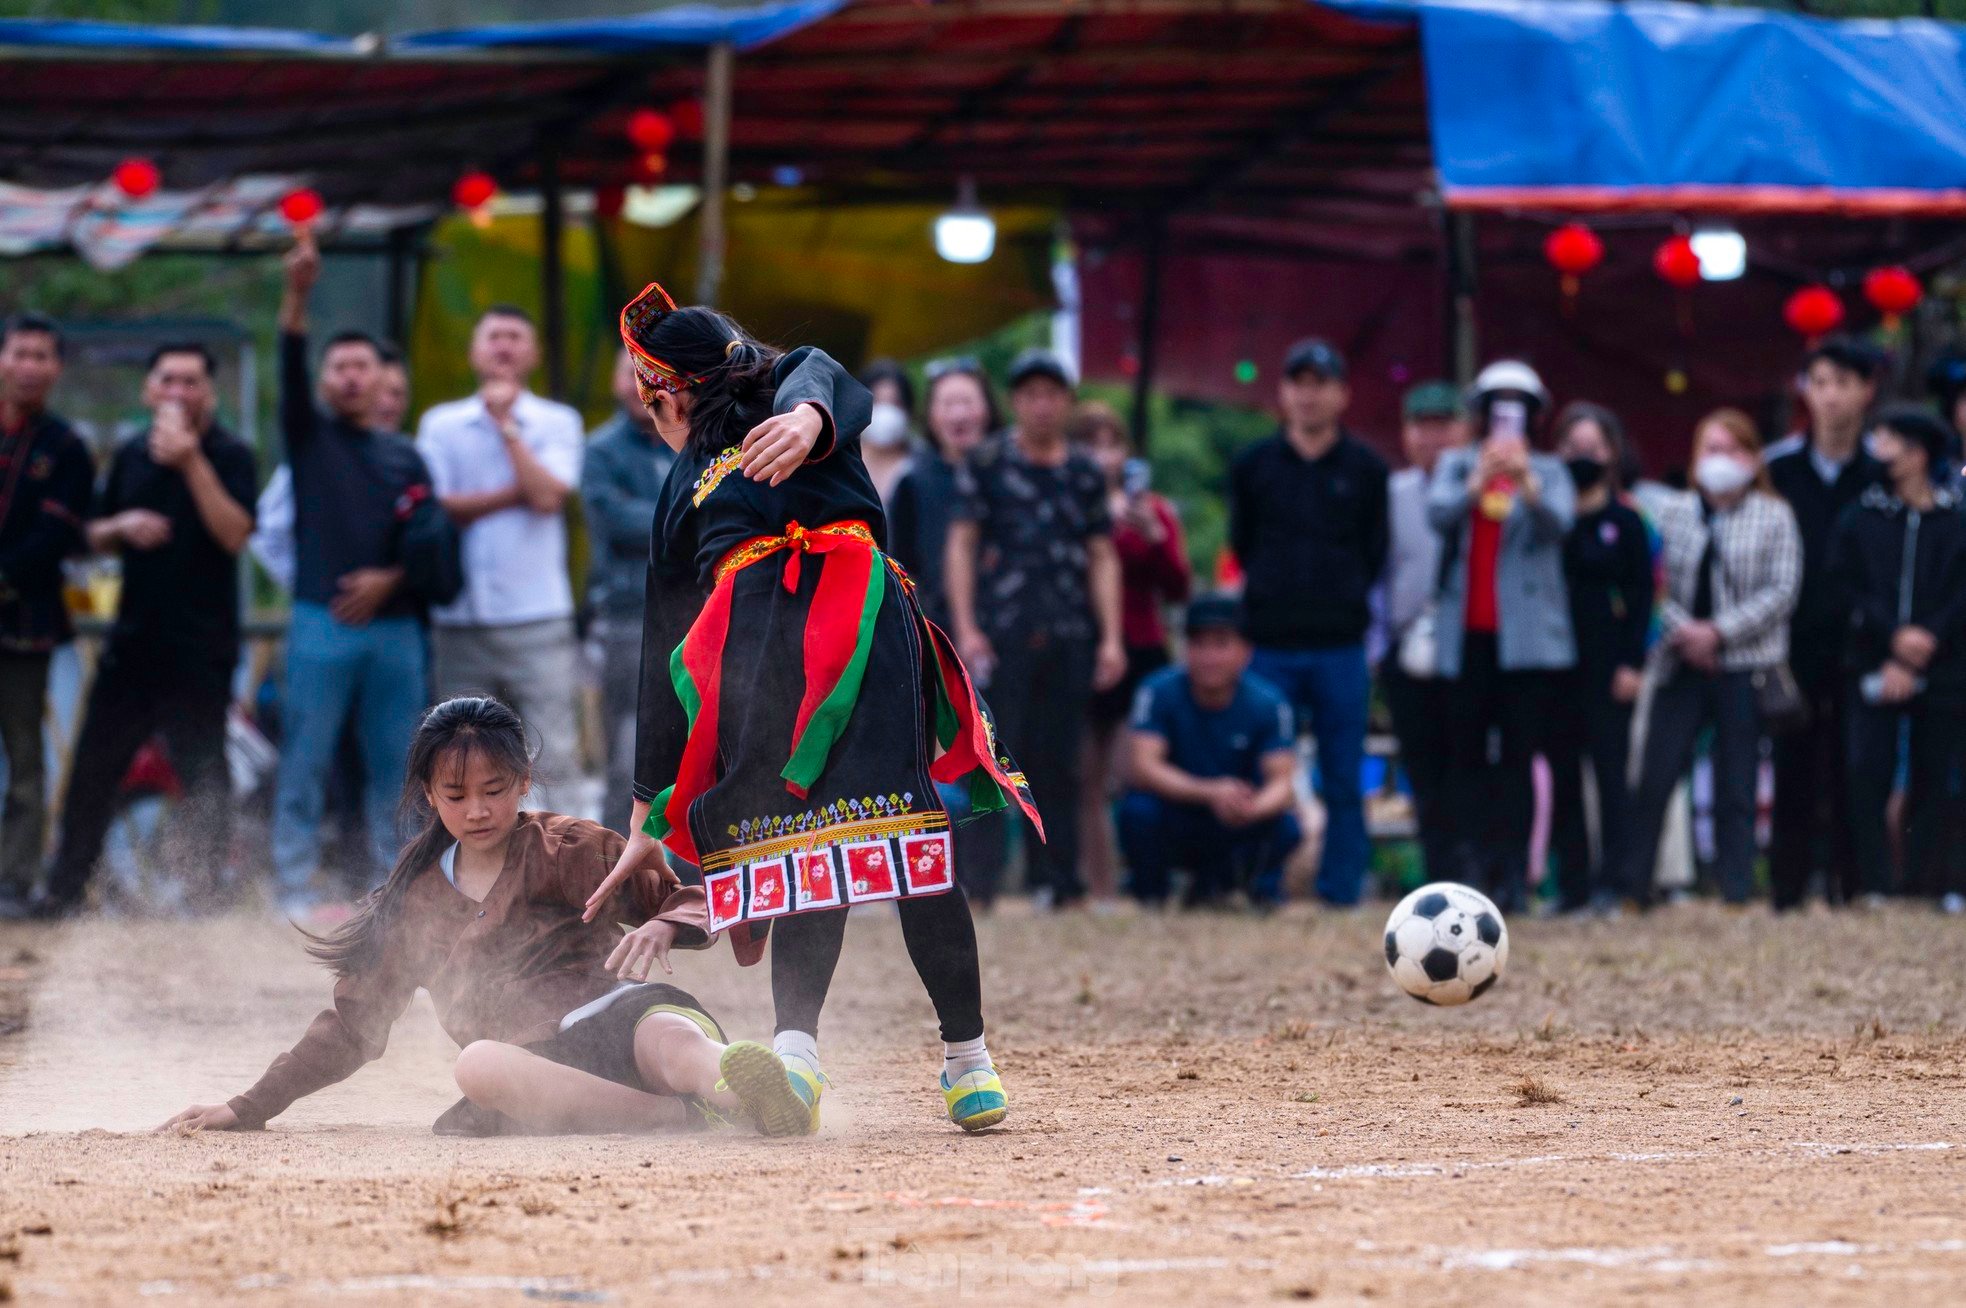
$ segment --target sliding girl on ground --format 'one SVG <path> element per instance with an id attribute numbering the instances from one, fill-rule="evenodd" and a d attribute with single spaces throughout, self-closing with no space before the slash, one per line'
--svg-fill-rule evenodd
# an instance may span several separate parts
<path id="1" fill-rule="evenodd" d="M 651 864 L 595 893 L 622 850 L 621 837 L 590 821 L 518 809 L 531 781 L 531 761 L 521 720 L 495 698 L 460 697 L 443 702 L 426 713 L 409 750 L 407 792 L 426 820 L 385 881 L 341 928 L 310 942 L 310 951 L 337 973 L 333 1006 L 317 1016 L 293 1051 L 280 1055 L 253 1087 L 222 1105 L 194 1105 L 161 1129 L 258 1129 L 297 1099 L 344 1079 L 383 1053 L 389 1032 L 419 986 L 428 989 L 443 1028 L 462 1048 L 454 1074 L 465 1097 L 435 1123 L 439 1134 L 619 1132 L 698 1126 L 740 1113 L 739 1099 L 718 1085 L 726 1041 L 715 1020 L 686 991 L 646 980 L 654 964 L 668 973 L 670 949 L 707 947 L 703 893 Z"/>
<path id="2" fill-rule="evenodd" d="M 1002 1121 L 1007 1101 L 985 1044 L 975 930 L 954 873 L 949 820 L 934 783 L 964 783 L 975 814 L 1017 803 L 1037 822 L 1026 784 L 1002 749 L 950 641 L 924 619 L 909 578 L 882 550 L 886 520 L 857 446 L 871 409 L 870 396 L 819 350 L 779 353 L 710 308 L 679 308 L 654 284 L 624 309 L 620 328 L 657 433 L 680 456 L 658 500 L 646 612 L 633 822 L 628 845 L 587 911 L 599 919 L 612 888 L 660 863 L 658 842 L 702 868 L 710 931 L 728 931 L 741 962 L 755 962 L 769 933 L 777 1027 L 773 1050 L 737 1046 L 721 1060 L 724 1077 L 768 1135 L 815 1132 L 822 1090 L 816 1028 L 841 949 L 849 904 L 896 899 L 906 947 L 936 1009 L 945 1051 L 941 1088 L 950 1119 L 970 1131 Z"/>

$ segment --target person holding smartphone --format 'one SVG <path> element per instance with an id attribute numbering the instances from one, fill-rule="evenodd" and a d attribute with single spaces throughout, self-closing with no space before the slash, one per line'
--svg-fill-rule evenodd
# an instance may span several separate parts
<path id="1" fill-rule="evenodd" d="M 1576 647 L 1564 573 L 1564 543 L 1575 518 L 1575 493 L 1569 472 L 1559 458 L 1532 450 L 1530 441 L 1549 405 L 1549 393 L 1533 368 L 1505 359 L 1482 370 L 1469 393 L 1478 444 L 1442 453 L 1429 484 L 1428 517 L 1445 540 L 1436 610 L 1438 675 L 1451 683 L 1447 696 L 1451 790 L 1446 804 L 1459 878 L 1488 891 L 1505 913 L 1525 907 L 1533 799 L 1531 760 L 1543 747 L 1562 673 L 1575 665 Z"/>
<path id="2" fill-rule="evenodd" d="M 1111 815 L 1117 748 L 1136 693 L 1147 677 L 1169 664 L 1168 635 L 1163 615 L 1165 607 L 1186 602 L 1193 581 L 1181 525 L 1172 504 L 1150 489 L 1151 469 L 1146 460 L 1137 456 L 1129 434 L 1117 414 L 1104 403 L 1086 402 L 1077 407 L 1067 431 L 1072 444 L 1090 458 L 1105 479 L 1115 549 L 1119 556 L 1126 672 L 1118 683 L 1092 696 L 1089 729 L 1083 745 L 1083 783 L 1080 812 L 1082 863 L 1090 896 L 1095 904 L 1114 898 L 1117 888 L 1117 865 Z"/>

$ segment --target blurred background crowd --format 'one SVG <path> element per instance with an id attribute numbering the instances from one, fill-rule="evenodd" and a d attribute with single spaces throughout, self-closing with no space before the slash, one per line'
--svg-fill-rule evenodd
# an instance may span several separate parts
<path id="1" fill-rule="evenodd" d="M 509 698 L 539 737 L 539 806 L 624 822 L 653 504 L 670 464 L 613 349 L 615 308 L 653 275 L 784 344 L 818 343 L 861 374 L 878 402 L 859 448 L 886 506 L 886 542 L 978 674 L 1049 819 L 1045 844 L 1000 814 L 960 828 L 959 871 L 979 904 L 1026 894 L 1044 907 L 1353 905 L 1438 877 L 1484 886 L 1507 909 L 1616 913 L 1700 892 L 1784 909 L 1914 894 L 1959 912 L 1966 887 L 1966 577 L 1960 574 L 1966 147 L 1920 124 L 1966 94 L 1943 4 L 1899 23 L 1836 23 L 1753 9 L 1528 2 L 833 0 L 638 12 L 632 3 L 506 7 L 129 0 L 0 16 L 9 128 L 0 139 L 0 575 L 0 914 L 203 911 L 244 901 L 316 923 L 338 917 L 391 859 L 405 743 L 424 705 L 467 688 Z M 1715 91 L 1751 50 L 1768 97 Z"/>

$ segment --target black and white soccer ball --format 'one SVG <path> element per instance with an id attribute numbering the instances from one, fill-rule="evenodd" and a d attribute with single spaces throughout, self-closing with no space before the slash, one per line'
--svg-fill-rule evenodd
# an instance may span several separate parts
<path id="1" fill-rule="evenodd" d="M 1427 1003 L 1444 1006 L 1460 1005 L 1484 993 L 1500 978 L 1508 958 L 1508 933 L 1501 913 L 1486 896 L 1462 884 L 1438 881 L 1411 892 L 1394 907 L 1385 927 L 1384 955 L 1395 982 L 1410 996 Z"/>

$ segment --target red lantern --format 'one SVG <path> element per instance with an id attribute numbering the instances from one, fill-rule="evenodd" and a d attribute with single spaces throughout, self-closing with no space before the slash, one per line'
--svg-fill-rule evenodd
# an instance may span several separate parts
<path id="1" fill-rule="evenodd" d="M 1922 288 L 1916 278 L 1903 266 L 1887 266 L 1874 269 L 1866 275 L 1863 286 L 1866 299 L 1882 314 L 1886 327 L 1895 327 L 1900 317 L 1914 309 L 1922 296 Z"/>
<path id="2" fill-rule="evenodd" d="M 1784 305 L 1784 317 L 1791 329 L 1807 338 L 1814 339 L 1834 330 L 1843 320 L 1844 308 L 1839 298 L 1829 287 L 1819 284 L 1806 287 L 1793 294 Z"/>
<path id="3" fill-rule="evenodd" d="M 1670 238 L 1659 246 L 1655 252 L 1653 263 L 1656 272 L 1663 280 L 1680 289 L 1687 289 L 1697 284 L 1701 276 L 1700 260 L 1694 250 L 1689 236 L 1681 234 Z"/>
<path id="4" fill-rule="evenodd" d="M 675 137 L 675 125 L 668 116 L 656 109 L 642 108 L 631 113 L 627 121 L 626 134 L 630 142 L 643 154 L 660 154 L 665 152 Z"/>
<path id="5" fill-rule="evenodd" d="M 703 136 L 704 124 L 703 109 L 700 100 L 678 100 L 669 107 L 669 114 L 678 135 L 686 139 L 699 139 Z"/>
<path id="6" fill-rule="evenodd" d="M 1546 240 L 1544 250 L 1546 259 L 1553 267 L 1567 278 L 1574 279 L 1592 270 L 1602 261 L 1604 250 L 1602 241 L 1590 228 L 1580 224 L 1569 224 L 1552 231 Z"/>
<path id="7" fill-rule="evenodd" d="M 279 211 L 288 222 L 296 226 L 311 223 L 323 213 L 325 207 L 321 195 L 315 189 L 302 187 L 288 193 L 279 201 Z"/>
<path id="8" fill-rule="evenodd" d="M 463 209 L 476 209 L 490 201 L 497 192 L 497 181 L 489 174 L 479 171 L 473 171 L 460 176 L 454 184 L 452 195 L 454 203 Z"/>
<path id="9" fill-rule="evenodd" d="M 160 184 L 160 172 L 156 165 L 148 159 L 132 156 L 119 163 L 112 173 L 112 180 L 117 190 L 130 199 L 143 199 L 156 191 Z"/>

